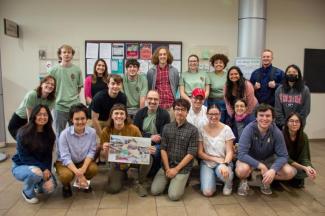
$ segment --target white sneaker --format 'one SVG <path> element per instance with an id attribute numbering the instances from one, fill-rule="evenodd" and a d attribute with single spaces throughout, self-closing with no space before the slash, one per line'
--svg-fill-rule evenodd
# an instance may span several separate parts
<path id="1" fill-rule="evenodd" d="M 38 198 L 37 197 L 29 198 L 25 195 L 24 191 L 22 191 L 22 195 L 26 202 L 27 202 L 31 204 L 35 204 L 39 202 Z"/>
<path id="2" fill-rule="evenodd" d="M 225 184 L 223 188 L 223 195 L 227 196 L 231 195 L 232 191 L 232 184 L 230 185 Z"/>
<path id="3" fill-rule="evenodd" d="M 247 196 L 248 194 L 249 187 L 248 184 L 247 179 L 243 179 L 245 180 L 241 180 L 239 186 L 237 190 L 237 194 L 241 196 Z"/>

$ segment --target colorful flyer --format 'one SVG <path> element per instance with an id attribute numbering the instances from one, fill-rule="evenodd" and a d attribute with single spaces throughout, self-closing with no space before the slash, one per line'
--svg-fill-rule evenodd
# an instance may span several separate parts
<path id="1" fill-rule="evenodd" d="M 152 56 L 152 44 L 150 43 L 141 43 L 140 46 L 140 59 L 145 60 L 151 60 Z"/>

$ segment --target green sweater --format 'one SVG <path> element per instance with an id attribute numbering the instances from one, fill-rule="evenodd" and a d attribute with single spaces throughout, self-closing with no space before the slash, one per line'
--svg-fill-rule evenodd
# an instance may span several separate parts
<path id="1" fill-rule="evenodd" d="M 289 155 L 288 163 L 291 164 L 294 162 L 296 162 L 302 165 L 307 166 L 312 166 L 310 158 L 310 152 L 308 136 L 304 133 L 303 134 L 304 142 L 302 143 L 298 143 L 299 147 L 300 145 L 302 146 L 301 151 L 296 155 L 294 156 L 293 154 L 295 153 L 288 151 Z M 292 145 L 294 144 L 292 143 L 291 143 Z"/>

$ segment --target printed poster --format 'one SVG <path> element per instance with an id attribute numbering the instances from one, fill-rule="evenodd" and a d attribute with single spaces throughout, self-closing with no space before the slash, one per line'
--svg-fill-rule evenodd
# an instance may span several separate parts
<path id="1" fill-rule="evenodd" d="M 113 43 L 112 46 L 112 58 L 115 59 L 124 59 L 124 43 Z"/>
<path id="2" fill-rule="evenodd" d="M 127 43 L 126 46 L 126 58 L 129 59 L 138 59 L 139 57 L 139 45 L 136 43 Z"/>
<path id="3" fill-rule="evenodd" d="M 108 161 L 111 162 L 123 163 L 134 164 L 144 164 L 148 165 L 150 162 L 150 154 L 148 150 L 148 149 L 151 145 L 151 138 L 135 137 L 125 136 L 111 135 L 110 145 L 109 152 Z"/>
<path id="4" fill-rule="evenodd" d="M 140 46 L 140 59 L 145 60 L 151 60 L 152 56 L 152 44 L 150 43 L 141 43 Z"/>

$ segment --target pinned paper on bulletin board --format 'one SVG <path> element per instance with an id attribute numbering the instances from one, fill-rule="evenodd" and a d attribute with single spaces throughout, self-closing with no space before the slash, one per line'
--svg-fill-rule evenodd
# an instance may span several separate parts
<path id="1" fill-rule="evenodd" d="M 124 70 L 124 63 L 123 59 L 112 59 L 111 64 L 111 73 L 113 74 L 117 74 L 123 76 Z"/>

